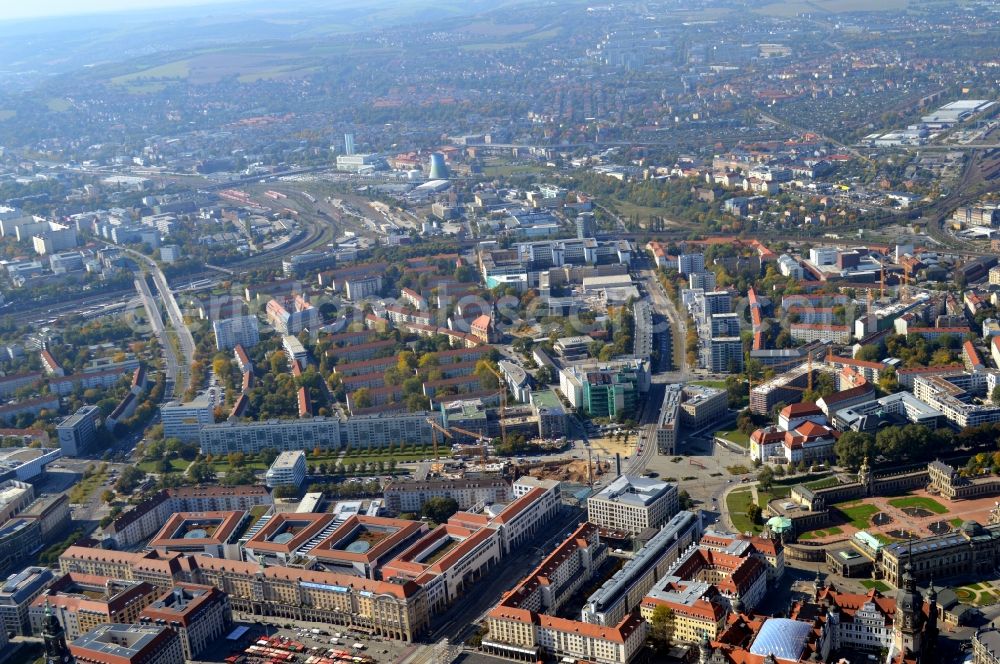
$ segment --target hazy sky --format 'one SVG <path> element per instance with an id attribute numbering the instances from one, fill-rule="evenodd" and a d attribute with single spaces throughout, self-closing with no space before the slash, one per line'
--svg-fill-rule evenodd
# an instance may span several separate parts
<path id="1" fill-rule="evenodd" d="M 76 15 L 112 11 L 150 9 L 162 7 L 185 6 L 208 4 L 215 4 L 228 0 L 33 0 L 29 2 L 3 2 L 5 6 L 0 14 L 0 20 L 18 19 L 47 16 Z"/>

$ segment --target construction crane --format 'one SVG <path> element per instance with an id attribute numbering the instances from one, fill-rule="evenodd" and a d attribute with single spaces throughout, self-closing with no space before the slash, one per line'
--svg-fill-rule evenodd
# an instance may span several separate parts
<path id="1" fill-rule="evenodd" d="M 909 297 L 910 293 L 909 290 L 910 276 L 912 267 L 910 263 L 903 263 L 904 273 L 904 277 L 902 295 L 901 299 L 904 301 L 909 301 Z"/>
<path id="2" fill-rule="evenodd" d="M 455 426 L 451 426 L 446 428 L 437 423 L 433 418 L 428 417 L 426 420 L 431 427 L 432 431 L 432 439 L 434 447 L 434 460 L 438 462 L 439 458 L 437 432 L 439 432 L 449 439 L 455 439 L 452 431 L 463 434 L 470 437 L 475 440 L 479 440 L 482 438 L 481 434 Z M 486 457 L 486 450 L 487 446 L 485 442 L 481 446 L 481 455 L 483 467 L 485 473 Z"/>
<path id="3" fill-rule="evenodd" d="M 452 434 L 439 424 L 432 418 L 429 417 L 425 421 L 430 425 L 432 433 L 432 438 L 434 454 L 434 460 L 436 463 L 439 459 L 439 450 L 437 432 L 440 431 L 445 436 L 449 438 L 453 438 Z"/>
<path id="4" fill-rule="evenodd" d="M 507 397 L 505 380 L 499 371 L 493 368 L 492 364 L 487 361 L 482 364 L 498 379 L 499 393 L 501 404 L 499 416 L 499 421 L 501 433 L 501 440 L 505 448 L 507 444 L 506 421 L 505 421 L 507 406 Z"/>

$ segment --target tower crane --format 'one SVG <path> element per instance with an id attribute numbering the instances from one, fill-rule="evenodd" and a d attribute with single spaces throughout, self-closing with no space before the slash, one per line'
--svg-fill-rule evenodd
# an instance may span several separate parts
<path id="1" fill-rule="evenodd" d="M 456 426 L 444 427 L 439 424 L 432 418 L 428 417 L 426 421 L 430 426 L 432 430 L 432 439 L 434 446 L 434 460 L 438 462 L 439 458 L 437 432 L 450 439 L 455 439 L 452 431 L 463 434 L 477 440 L 482 438 L 481 434 Z M 486 452 L 487 446 L 484 442 L 481 446 L 481 457 L 484 470 L 486 462 Z"/>
<path id="2" fill-rule="evenodd" d="M 507 444 L 506 421 L 507 399 L 506 385 L 505 380 L 499 371 L 493 368 L 493 366 L 488 360 L 482 363 L 498 380 L 499 394 L 501 402 L 499 417 L 499 421 L 501 433 L 501 439 L 505 449 Z"/>

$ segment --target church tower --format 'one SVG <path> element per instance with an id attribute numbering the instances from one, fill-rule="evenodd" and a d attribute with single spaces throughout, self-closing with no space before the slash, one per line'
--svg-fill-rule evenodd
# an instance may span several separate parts
<path id="1" fill-rule="evenodd" d="M 924 616 L 922 611 L 923 599 L 916 589 L 916 583 L 908 561 L 904 569 L 902 588 L 896 594 L 896 610 L 894 618 L 893 631 L 894 643 L 898 651 L 917 655 L 921 652 Z"/>
<path id="2" fill-rule="evenodd" d="M 71 661 L 65 638 L 65 632 L 62 626 L 53 613 L 50 606 L 46 600 L 45 613 L 42 634 L 45 652 L 46 664 L 62 664 Z"/>

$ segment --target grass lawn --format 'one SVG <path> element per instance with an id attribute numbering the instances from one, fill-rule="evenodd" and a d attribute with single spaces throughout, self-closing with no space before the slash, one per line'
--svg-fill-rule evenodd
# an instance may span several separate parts
<path id="1" fill-rule="evenodd" d="M 368 452 L 356 455 L 347 454 L 342 460 L 345 465 L 351 463 L 366 463 L 382 461 L 388 463 L 391 459 L 399 463 L 418 461 L 425 459 L 433 459 L 434 453 L 432 449 L 424 451 L 419 449 L 412 451 L 396 452 L 392 454 L 380 454 L 372 452 Z M 443 460 L 452 458 L 451 452 L 443 447 L 439 451 L 439 457 Z"/>
<path id="2" fill-rule="evenodd" d="M 727 497 L 726 505 L 729 515 L 734 527 L 740 532 L 761 532 L 763 526 L 751 523 L 746 513 L 752 499 L 752 493 L 748 490 L 732 491 Z"/>
<path id="3" fill-rule="evenodd" d="M 830 528 L 812 530 L 804 532 L 798 536 L 798 540 L 805 540 L 816 539 L 824 537 L 838 535 L 843 533 L 841 528 L 835 526 Z"/>
<path id="4" fill-rule="evenodd" d="M 807 488 L 815 490 L 836 486 L 840 483 L 837 478 L 832 476 L 806 483 L 805 485 Z"/>
<path id="5" fill-rule="evenodd" d="M 749 437 L 744 433 L 736 429 L 727 431 L 721 430 L 716 432 L 714 436 L 724 439 L 745 449 L 749 447 Z"/>
<path id="6" fill-rule="evenodd" d="M 894 507 L 901 508 L 923 508 L 935 514 L 944 514 L 948 512 L 947 508 L 931 498 L 918 496 L 910 496 L 888 500 L 889 504 Z"/>
<path id="7" fill-rule="evenodd" d="M 160 461 L 156 460 L 148 460 L 137 463 L 137 467 L 147 473 L 160 473 L 159 467 Z M 190 464 L 191 462 L 178 457 L 170 460 L 171 472 L 184 472 Z"/>
<path id="8" fill-rule="evenodd" d="M 858 529 L 865 529 L 869 527 L 871 518 L 880 511 L 876 506 L 854 501 L 851 501 L 833 506 L 838 510 L 847 518 L 851 525 Z"/>
<path id="9" fill-rule="evenodd" d="M 963 524 L 963 520 L 959 518 L 953 518 L 948 521 L 948 523 L 955 527 L 959 527 Z"/>
<path id="10" fill-rule="evenodd" d="M 80 504 L 85 503 L 93 492 L 100 487 L 107 478 L 107 469 L 96 472 L 91 476 L 81 480 L 69 493 L 69 499 L 71 504 Z"/>
<path id="11" fill-rule="evenodd" d="M 227 472 L 232 469 L 231 465 L 225 457 L 212 460 L 211 465 L 215 472 Z M 267 470 L 268 465 L 260 461 L 256 461 L 246 460 L 239 468 L 248 468 L 254 470 Z"/>
<path id="12" fill-rule="evenodd" d="M 704 380 L 700 381 L 691 381 L 692 384 L 726 390 L 727 389 L 727 385 L 725 381 L 711 380 Z"/>
<path id="13" fill-rule="evenodd" d="M 873 588 L 877 590 L 882 593 L 884 593 L 892 589 L 890 586 L 882 581 L 878 580 L 869 580 L 862 580 L 861 583 L 864 587 L 871 589 Z"/>
<path id="14" fill-rule="evenodd" d="M 741 475 L 749 473 L 751 471 L 748 467 L 741 465 L 733 465 L 726 468 L 729 473 L 733 475 Z"/>
<path id="15" fill-rule="evenodd" d="M 769 491 L 758 490 L 758 497 L 762 507 L 771 501 L 777 498 L 786 498 L 790 497 L 791 487 L 779 487 L 775 486 Z"/>

